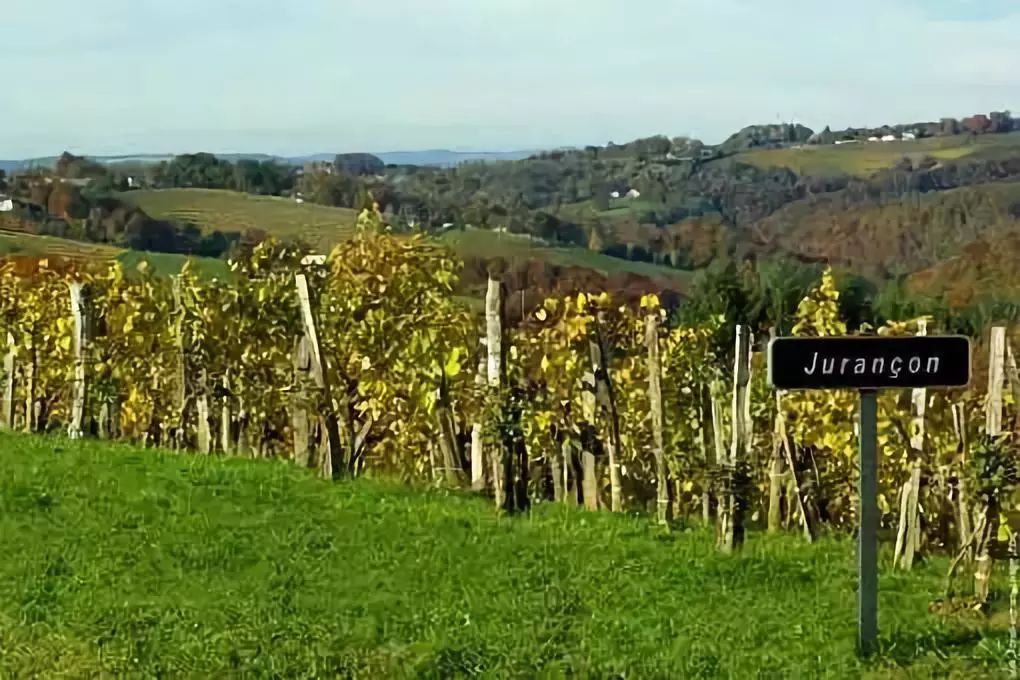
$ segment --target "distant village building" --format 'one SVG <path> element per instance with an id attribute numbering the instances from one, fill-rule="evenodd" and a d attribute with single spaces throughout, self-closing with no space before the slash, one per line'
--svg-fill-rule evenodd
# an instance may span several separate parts
<path id="1" fill-rule="evenodd" d="M 13 199 L 0 197 L 0 212 L 10 212 L 14 210 Z"/>
<path id="2" fill-rule="evenodd" d="M 618 191 L 614 191 L 610 193 L 610 197 L 613 199 L 619 199 L 620 197 L 620 192 Z"/>
<path id="3" fill-rule="evenodd" d="M 867 141 L 870 142 L 878 142 L 879 140 L 880 139 L 876 136 L 870 136 Z"/>
<path id="4" fill-rule="evenodd" d="M 853 139 L 845 139 L 843 140 L 839 140 L 835 141 L 835 144 L 838 145 L 849 144 L 858 143 L 859 140 Z"/>
<path id="5" fill-rule="evenodd" d="M 627 193 L 625 197 L 633 199 L 639 198 L 641 194 L 638 190 L 634 189 L 630 189 Z"/>
<path id="6" fill-rule="evenodd" d="M 911 141 L 916 140 L 916 134 L 909 132 L 904 132 L 902 135 L 902 140 L 907 141 Z"/>
<path id="7" fill-rule="evenodd" d="M 882 142 L 892 142 L 897 140 L 896 136 L 894 135 L 888 134 L 890 135 L 884 135 L 881 139 Z"/>

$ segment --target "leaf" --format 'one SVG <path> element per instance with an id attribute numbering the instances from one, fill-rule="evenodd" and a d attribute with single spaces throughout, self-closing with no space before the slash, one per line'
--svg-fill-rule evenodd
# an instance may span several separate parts
<path id="1" fill-rule="evenodd" d="M 459 358 L 461 353 L 461 348 L 458 347 L 453 350 L 443 369 L 447 377 L 450 378 L 456 377 L 460 372 L 462 368 Z"/>

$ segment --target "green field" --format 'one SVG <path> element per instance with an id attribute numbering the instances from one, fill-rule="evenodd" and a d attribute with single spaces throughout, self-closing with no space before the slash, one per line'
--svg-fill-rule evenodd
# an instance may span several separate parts
<path id="1" fill-rule="evenodd" d="M 925 155 L 941 160 L 953 160 L 976 154 L 986 155 L 998 149 L 1011 147 L 1015 149 L 1020 143 L 1020 132 L 1005 134 L 983 135 L 972 138 L 965 135 L 920 139 L 912 141 L 876 142 L 841 145 L 804 146 L 798 149 L 791 148 L 751 150 L 738 155 L 736 159 L 763 167 L 787 167 L 802 175 L 828 175 L 843 173 L 864 177 L 893 166 L 905 156 L 917 161 Z"/>
<path id="2" fill-rule="evenodd" d="M 122 199 L 135 205 L 154 218 L 179 220 L 192 223 L 206 231 L 243 231 L 250 228 L 258 228 L 282 238 L 301 238 L 317 247 L 325 249 L 339 241 L 348 238 L 353 232 L 357 217 L 357 211 L 308 203 L 298 204 L 293 199 L 254 195 L 224 190 L 192 189 L 163 189 L 125 192 L 119 195 Z"/>
<path id="3" fill-rule="evenodd" d="M 753 532 L 742 554 L 726 558 L 715 551 L 711 532 L 695 528 L 664 534 L 646 518 L 587 513 L 540 504 L 528 517 L 499 518 L 487 501 L 452 492 L 417 490 L 378 480 L 330 484 L 284 462 L 178 455 L 115 445 L 3 434 L 0 445 L 0 677 L 133 677 L 568 678 L 706 678 L 995 677 L 1005 670 L 1006 633 L 998 626 L 937 618 L 926 611 L 946 564 L 938 558 L 909 574 L 891 571 L 885 555 L 881 585 L 881 656 L 864 665 L 854 657 L 855 559 L 850 539 L 824 539 L 811 546 L 792 536 L 767 538 Z"/>
<path id="4" fill-rule="evenodd" d="M 450 230 L 441 236 L 441 240 L 462 256 L 472 256 L 485 258 L 500 256 L 512 261 L 516 260 L 541 259 L 560 266 L 575 266 L 589 268 L 604 274 L 632 273 L 650 277 L 665 278 L 682 284 L 690 280 L 691 272 L 645 262 L 631 261 L 594 252 L 581 248 L 553 247 L 531 240 L 526 236 L 478 229 Z"/>

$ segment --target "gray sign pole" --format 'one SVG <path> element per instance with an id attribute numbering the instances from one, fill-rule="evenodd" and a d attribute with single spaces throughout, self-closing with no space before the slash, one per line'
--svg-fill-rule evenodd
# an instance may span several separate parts
<path id="1" fill-rule="evenodd" d="M 860 390 L 859 456 L 860 474 L 859 478 L 858 607 L 858 651 L 863 656 L 868 656 L 876 651 L 878 624 L 877 608 L 878 582 L 878 543 L 877 534 L 879 521 L 877 499 L 877 390 Z"/>

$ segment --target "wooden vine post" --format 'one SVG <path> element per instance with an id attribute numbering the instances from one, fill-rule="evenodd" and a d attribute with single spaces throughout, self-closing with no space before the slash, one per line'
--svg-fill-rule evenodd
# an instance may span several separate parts
<path id="1" fill-rule="evenodd" d="M 172 291 L 174 307 L 172 322 L 174 350 L 173 402 L 176 416 L 171 435 L 172 448 L 179 450 L 184 448 L 186 436 L 187 392 L 187 377 L 185 357 L 184 328 L 183 329 L 184 314 L 180 276 L 174 276 L 172 280 Z"/>
<path id="2" fill-rule="evenodd" d="M 504 386 L 505 378 L 503 331 L 503 302 L 501 282 L 497 276 L 490 272 L 487 283 L 485 306 L 486 334 L 486 370 L 490 399 L 498 401 L 500 408 L 503 408 L 501 392 Z M 490 453 L 491 469 L 495 503 L 497 508 L 501 509 L 505 507 L 510 489 L 510 469 L 512 452 L 507 450 L 505 441 L 501 441 L 499 447 Z"/>
<path id="3" fill-rule="evenodd" d="M 664 420 L 661 378 L 661 364 L 659 334 L 660 316 L 657 309 L 646 314 L 645 325 L 645 339 L 647 350 L 648 392 L 655 464 L 657 499 L 657 521 L 660 525 L 667 526 L 672 518 L 669 490 L 669 478 L 665 458 L 664 431 Z"/>
<path id="4" fill-rule="evenodd" d="M 1002 433 L 1003 385 L 1005 378 L 1006 332 L 1005 326 L 995 326 L 991 328 L 985 430 L 986 436 L 990 438 L 998 437 Z M 990 551 L 992 542 L 996 540 L 999 524 L 999 511 L 993 496 L 985 499 L 982 507 L 983 521 L 979 518 L 977 523 L 983 528 L 977 538 L 974 578 L 974 594 L 978 602 L 987 602 L 990 592 L 990 584 L 993 568 L 993 562 Z"/>
<path id="5" fill-rule="evenodd" d="M 3 371 L 3 390 L 0 399 L 0 423 L 7 429 L 15 429 L 15 397 L 16 375 L 16 353 L 15 338 L 12 332 L 7 332 L 7 349 L 4 356 Z"/>
<path id="6" fill-rule="evenodd" d="M 742 467 L 746 462 L 749 440 L 749 431 L 746 416 L 748 409 L 745 402 L 749 399 L 751 333 L 746 325 L 738 325 L 736 329 L 732 414 L 731 445 L 727 455 L 721 462 L 721 473 L 723 477 L 723 488 L 719 500 L 718 543 L 723 552 L 733 552 L 742 545 L 744 538 L 744 523 L 743 512 L 746 501 L 743 497 Z"/>
<path id="7" fill-rule="evenodd" d="M 954 511 L 957 527 L 961 559 L 970 564 L 973 560 L 973 551 L 971 522 L 972 518 L 966 479 L 966 472 L 969 443 L 967 427 L 966 411 L 962 403 L 952 404 L 952 410 L 954 430 L 957 442 L 957 485 L 955 497 Z"/>
<path id="8" fill-rule="evenodd" d="M 925 437 L 925 415 L 927 399 L 927 391 L 923 386 L 911 390 L 911 401 L 913 412 L 911 422 L 910 445 L 914 459 L 912 463 L 910 476 L 901 489 L 899 522 L 896 545 L 894 551 L 894 563 L 904 570 L 911 570 L 915 559 L 915 555 L 920 551 L 920 486 Z M 927 336 L 927 322 L 922 319 L 918 323 L 917 336 Z"/>
<path id="9" fill-rule="evenodd" d="M 483 424 L 479 422 L 472 423 L 470 459 L 471 469 L 471 488 L 475 491 L 484 491 L 486 483 L 484 464 Z M 484 389 L 486 382 L 486 359 L 480 359 L 475 376 L 476 387 L 480 390 Z"/>
<path id="10" fill-rule="evenodd" d="M 619 458 L 621 450 L 619 419 L 608 363 L 608 348 L 603 331 L 604 323 L 604 313 L 600 311 L 595 315 L 594 332 L 589 338 L 589 346 L 592 369 L 595 379 L 595 388 L 596 402 L 609 426 L 609 437 L 604 443 L 607 455 L 610 481 L 610 508 L 612 512 L 622 512 L 622 489 Z"/>
<path id="11" fill-rule="evenodd" d="M 435 407 L 436 423 L 438 427 L 439 447 L 441 453 L 445 482 L 451 486 L 461 486 L 463 482 L 463 471 L 460 461 L 460 448 L 458 444 L 456 423 L 453 416 L 449 391 L 449 384 L 444 370 L 440 369 L 439 385 Z"/>
<path id="12" fill-rule="evenodd" d="M 777 390 L 775 395 L 776 411 L 773 433 L 773 439 L 772 458 L 769 473 L 769 500 L 767 526 L 768 533 L 778 533 L 782 527 L 782 491 L 785 486 L 788 475 L 785 469 L 784 444 L 782 438 L 785 433 L 783 408 L 781 391 Z M 787 506 L 791 500 L 787 498 Z"/>
<path id="13" fill-rule="evenodd" d="M 220 428 L 219 438 L 220 440 L 220 450 L 225 454 L 233 454 L 235 451 L 233 436 L 233 419 L 231 403 L 231 383 L 228 369 L 221 378 L 221 405 Z"/>
<path id="14" fill-rule="evenodd" d="M 91 314 L 89 288 L 82 283 L 74 282 L 69 283 L 70 303 L 73 320 L 73 329 L 72 346 L 74 370 L 74 377 L 70 420 L 68 426 L 68 435 L 72 440 L 84 437 L 88 410 L 88 392 L 89 388 L 88 373 L 88 356 L 90 349 L 90 336 L 89 327 Z"/>
<path id="15" fill-rule="evenodd" d="M 311 365 L 311 356 L 307 336 L 303 334 L 295 338 L 293 353 L 293 373 L 294 391 L 291 397 L 291 425 L 293 441 L 293 455 L 295 462 L 303 467 L 308 467 L 313 459 L 311 436 L 311 420 L 308 408 Z"/>
<path id="16" fill-rule="evenodd" d="M 295 274 L 295 282 L 301 314 L 303 333 L 307 339 L 311 362 L 311 374 L 320 393 L 320 406 L 326 449 L 323 462 L 322 473 L 324 477 L 336 479 L 342 475 L 346 467 L 342 450 L 337 417 L 332 399 L 328 369 L 318 336 L 316 323 L 306 274 Z"/>

